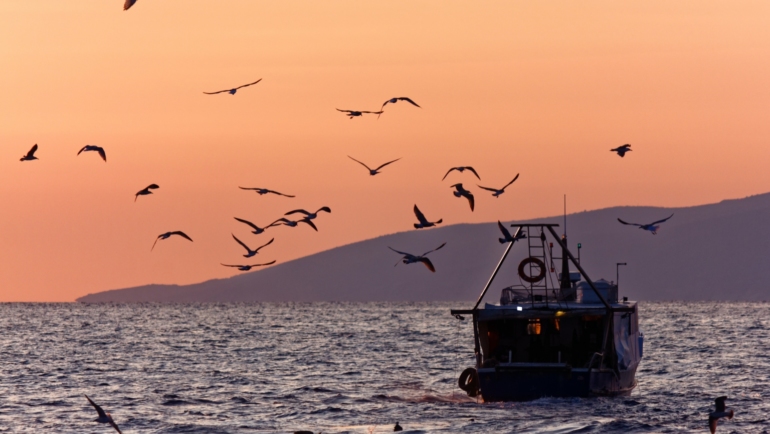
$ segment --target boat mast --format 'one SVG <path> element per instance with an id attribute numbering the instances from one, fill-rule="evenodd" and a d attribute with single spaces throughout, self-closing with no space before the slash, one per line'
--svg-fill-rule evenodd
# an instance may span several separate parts
<path id="1" fill-rule="evenodd" d="M 562 268 L 561 275 L 560 288 L 564 294 L 571 286 L 571 282 L 569 274 L 569 262 L 568 255 L 566 251 L 567 241 L 567 226 L 566 203 L 566 193 L 564 196 L 564 232 L 562 236 Z"/>

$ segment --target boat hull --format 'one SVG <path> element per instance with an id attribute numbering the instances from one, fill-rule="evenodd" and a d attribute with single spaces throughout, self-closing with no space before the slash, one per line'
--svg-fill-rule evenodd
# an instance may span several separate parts
<path id="1" fill-rule="evenodd" d="M 554 365 L 543 364 L 543 366 L 497 366 L 493 368 L 482 368 L 478 370 L 480 394 L 485 402 L 504 401 L 526 401 L 546 397 L 577 397 L 629 395 L 636 385 L 634 371 L 622 371 L 618 377 L 612 370 L 603 370 L 573 369 L 565 365 Z"/>

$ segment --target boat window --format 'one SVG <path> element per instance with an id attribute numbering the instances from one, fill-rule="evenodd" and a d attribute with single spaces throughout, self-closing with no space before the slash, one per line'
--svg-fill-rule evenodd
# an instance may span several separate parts
<path id="1" fill-rule="evenodd" d="M 541 326 L 540 319 L 529 319 L 527 326 L 527 334 L 530 335 L 540 335 L 541 331 Z"/>

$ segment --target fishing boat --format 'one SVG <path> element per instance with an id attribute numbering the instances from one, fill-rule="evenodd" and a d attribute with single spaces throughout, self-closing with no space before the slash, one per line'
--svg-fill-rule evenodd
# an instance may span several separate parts
<path id="1" fill-rule="evenodd" d="M 642 357 L 643 336 L 639 329 L 637 303 L 624 297 L 618 301 L 618 283 L 591 279 L 567 246 L 566 235 L 559 237 L 555 230 L 558 224 L 512 224 L 516 231 L 472 309 L 452 309 L 451 313 L 459 319 L 472 316 L 475 359 L 475 366 L 466 368 L 460 375 L 459 385 L 468 395 L 482 398 L 485 402 L 502 401 L 524 401 L 547 397 L 576 397 L 629 395 L 636 385 L 635 373 Z M 528 255 L 517 265 L 522 284 L 502 288 L 500 304 L 480 304 L 516 242 L 527 245 Z M 569 271 L 572 265 L 577 271 Z M 557 271 L 559 260 L 561 271 Z"/>

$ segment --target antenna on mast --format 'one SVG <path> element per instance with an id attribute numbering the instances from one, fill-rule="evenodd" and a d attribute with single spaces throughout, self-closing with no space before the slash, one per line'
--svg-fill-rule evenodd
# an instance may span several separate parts
<path id="1" fill-rule="evenodd" d="M 568 234 L 567 233 L 567 221 L 566 202 L 566 194 L 564 194 L 564 202 L 563 206 L 564 210 L 564 235 Z"/>

